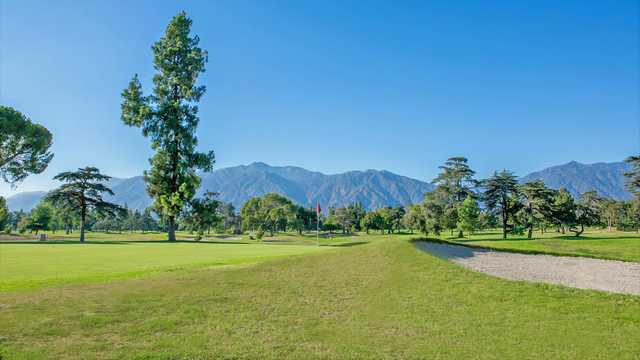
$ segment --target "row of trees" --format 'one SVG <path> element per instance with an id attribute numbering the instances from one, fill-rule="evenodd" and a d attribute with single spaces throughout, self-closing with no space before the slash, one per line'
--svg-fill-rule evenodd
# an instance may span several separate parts
<path id="1" fill-rule="evenodd" d="M 0 200 L 0 230 L 4 229 L 10 231 L 23 233 L 28 231 L 36 234 L 41 231 L 63 231 L 67 234 L 84 229 L 88 231 L 121 232 L 142 232 L 167 231 L 167 222 L 154 209 L 150 207 L 142 211 L 135 209 L 119 208 L 115 211 L 108 212 L 92 207 L 85 211 L 84 223 L 79 210 L 75 207 L 51 201 L 48 196 L 29 212 L 19 211 L 9 211 L 2 197 Z M 197 233 L 197 238 L 201 238 L 204 233 L 213 230 L 219 233 L 224 232 L 235 233 L 240 232 L 240 218 L 231 204 L 224 203 L 215 199 L 215 193 L 206 193 L 204 197 L 193 199 L 181 214 L 178 223 L 178 229 Z"/>
<path id="2" fill-rule="evenodd" d="M 547 229 L 554 228 L 560 232 L 572 231 L 577 237 L 583 233 L 586 226 L 607 226 L 610 230 L 615 224 L 624 229 L 638 229 L 640 225 L 640 202 L 638 198 L 628 202 L 619 202 L 601 197 L 594 191 L 585 192 L 576 199 L 564 188 L 557 190 L 546 187 L 542 180 L 520 184 L 512 172 L 505 170 L 495 173 L 487 179 L 478 180 L 474 178 L 475 172 L 469 167 L 467 159 L 463 157 L 454 157 L 449 159 L 439 168 L 443 171 L 432 182 L 437 186 L 434 190 L 426 194 L 423 203 L 411 207 L 408 221 L 423 232 L 439 234 L 442 230 L 457 231 L 460 238 L 467 232 L 497 225 L 502 228 L 503 239 L 510 233 L 526 233 L 531 239 L 535 228 L 543 232 Z M 638 195 L 638 187 L 634 182 L 640 175 L 640 167 L 636 158 L 632 157 L 626 160 L 633 165 L 633 171 L 625 175 L 629 176 L 628 189 Z M 485 206 L 480 207 L 480 201 Z"/>
<path id="3" fill-rule="evenodd" d="M 274 193 L 268 193 L 261 197 L 255 197 L 248 200 L 242 207 L 240 211 L 240 215 L 243 231 L 247 231 L 254 232 L 258 238 L 262 238 L 265 232 L 269 232 L 271 236 L 280 231 L 294 230 L 300 233 L 316 228 L 317 217 L 316 212 L 312 209 L 296 205 L 289 199 L 281 195 Z"/>

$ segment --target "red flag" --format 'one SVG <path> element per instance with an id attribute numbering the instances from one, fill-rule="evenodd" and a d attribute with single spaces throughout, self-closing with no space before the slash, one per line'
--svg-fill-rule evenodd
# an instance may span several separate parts
<path id="1" fill-rule="evenodd" d="M 318 201 L 316 209 L 318 216 L 321 212 L 321 208 L 319 202 Z"/>

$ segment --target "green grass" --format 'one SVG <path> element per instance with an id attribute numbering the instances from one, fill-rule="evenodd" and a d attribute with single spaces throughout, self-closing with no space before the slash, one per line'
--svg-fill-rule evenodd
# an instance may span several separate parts
<path id="1" fill-rule="evenodd" d="M 330 239 L 321 239 L 321 247 L 316 246 L 316 237 L 311 235 L 301 236 L 289 234 L 282 234 L 264 239 L 260 242 L 249 240 L 247 236 L 215 236 L 204 242 L 183 241 L 172 243 L 158 241 L 160 234 L 117 234 L 91 233 L 88 242 L 82 244 L 75 240 L 58 240 L 43 242 L 16 240 L 0 242 L 0 291 L 30 289 L 55 286 L 64 284 L 95 283 L 118 279 L 153 275 L 164 272 L 206 267 L 254 263 L 286 256 L 305 254 L 331 249 L 328 245 L 341 246 L 357 244 L 367 237 L 337 237 Z"/>
<path id="2" fill-rule="evenodd" d="M 633 232 L 628 232 L 597 230 L 587 230 L 584 234 L 577 238 L 571 235 L 552 232 L 542 235 L 538 232 L 535 239 L 529 240 L 524 236 L 509 236 L 506 241 L 501 238 L 501 233 L 497 231 L 484 232 L 472 235 L 464 239 L 453 239 L 442 236 L 442 239 L 467 245 L 477 246 L 501 250 L 534 253 L 543 253 L 555 255 L 581 256 L 616 260 L 640 262 L 640 234 Z"/>
<path id="3" fill-rule="evenodd" d="M 634 359 L 640 354 L 640 297 L 571 289 L 556 286 L 506 281 L 470 271 L 417 250 L 406 238 L 377 236 L 371 243 L 260 263 L 254 266 L 199 268 L 156 276 L 102 283 L 56 287 L 23 292 L 0 292 L 0 334 L 5 337 L 0 346 L 6 359 L 147 359 L 296 358 L 300 359 L 431 358 L 546 358 L 589 359 L 603 358 Z M 193 244 L 201 249 L 221 247 L 229 245 Z M 113 246 L 128 249 L 136 245 Z M 174 244 L 157 244 L 169 248 Z"/>

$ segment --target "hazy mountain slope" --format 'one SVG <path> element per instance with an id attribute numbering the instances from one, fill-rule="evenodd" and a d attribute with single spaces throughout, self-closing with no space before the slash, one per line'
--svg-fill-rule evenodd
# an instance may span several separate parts
<path id="1" fill-rule="evenodd" d="M 201 174 L 202 180 L 199 194 L 207 190 L 219 192 L 221 200 L 232 203 L 238 209 L 249 198 L 271 192 L 283 194 L 299 204 L 313 207 L 319 201 L 323 208 L 343 206 L 355 202 L 361 202 L 368 210 L 390 205 L 405 204 L 422 201 L 424 193 L 432 189 L 433 185 L 386 171 L 370 170 L 328 175 L 292 166 L 277 167 L 258 162 L 252 164 L 220 169 L 211 173 Z M 588 165 L 572 162 L 566 164 L 552 167 L 530 174 L 522 178 L 523 182 L 540 179 L 553 188 L 566 187 L 575 197 L 586 191 L 594 189 L 604 196 L 616 199 L 628 199 L 632 196 L 624 189 L 624 177 L 622 173 L 628 170 L 628 166 L 623 162 L 611 163 L 599 163 Z M 126 179 L 113 178 L 108 184 L 116 194 L 112 197 L 108 195 L 107 199 L 129 207 L 142 210 L 151 204 L 151 200 L 146 193 L 144 180 L 140 175 Z M 43 192 L 25 192 L 9 197 L 7 202 L 10 209 L 15 210 L 21 209 L 30 210 L 47 193 Z"/>
<path id="2" fill-rule="evenodd" d="M 114 192 L 114 196 L 108 195 L 104 197 L 106 201 L 114 202 L 133 209 L 143 210 L 151 204 L 151 200 L 146 191 L 146 185 L 142 176 L 137 176 L 135 177 L 122 179 L 118 178 L 112 178 L 107 185 Z"/>
<path id="3" fill-rule="evenodd" d="M 29 211 L 36 206 L 39 201 L 46 195 L 46 191 L 34 191 L 30 192 L 24 192 L 16 194 L 7 198 L 7 206 L 10 210 L 14 211 L 21 210 L 25 211 Z"/>
<path id="4" fill-rule="evenodd" d="M 563 187 L 575 196 L 590 190 L 595 190 L 602 196 L 618 200 L 624 200 L 629 199 L 633 196 L 624 188 L 625 178 L 622 174 L 630 169 L 628 165 L 623 162 L 605 163 L 583 164 L 574 161 L 563 165 L 550 167 L 540 171 L 532 173 L 522 178 L 521 181 L 524 182 L 540 179 L 544 181 L 547 186 L 557 189 Z"/>
<path id="5" fill-rule="evenodd" d="M 327 175 L 292 166 L 278 167 L 270 166 L 263 163 L 254 163 L 250 165 L 222 169 L 209 174 L 203 174 L 201 190 L 208 189 L 220 192 L 220 199 L 233 203 L 237 207 L 253 196 L 258 196 L 270 192 L 276 192 L 285 195 L 301 205 L 313 206 L 319 201 L 324 208 L 331 206 L 340 206 L 359 201 L 367 208 L 371 209 L 389 205 L 404 204 L 421 201 L 425 192 L 432 189 L 432 185 L 385 171 L 368 170 L 364 171 L 355 171 L 333 175 Z"/>
<path id="6" fill-rule="evenodd" d="M 312 207 L 319 201 L 323 208 L 343 206 L 358 201 L 367 208 L 372 209 L 389 205 L 406 204 L 421 201 L 425 192 L 433 189 L 430 184 L 386 171 L 369 170 L 365 171 L 353 171 L 341 174 L 327 175 L 293 166 L 277 167 L 258 162 L 253 164 L 220 169 L 210 173 L 201 174 L 202 180 L 198 193 L 202 194 L 205 190 L 219 192 L 221 200 L 232 203 L 237 209 L 250 198 L 272 192 L 283 194 L 299 204 Z M 113 178 L 108 185 L 114 192 L 115 196 L 105 196 L 106 200 L 133 208 L 142 210 L 152 203 L 146 192 L 144 180 L 140 175 L 127 179 Z M 9 198 L 10 208 L 15 209 L 23 208 L 28 211 L 46 194 L 42 192 L 33 194 L 25 193 L 18 194 Z"/>

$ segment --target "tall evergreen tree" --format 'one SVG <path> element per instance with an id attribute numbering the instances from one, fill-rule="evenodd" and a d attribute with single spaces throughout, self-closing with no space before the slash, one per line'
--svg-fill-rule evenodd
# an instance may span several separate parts
<path id="1" fill-rule="evenodd" d="M 574 232 L 576 237 L 579 237 L 584 231 L 584 226 L 592 226 L 598 224 L 600 219 L 599 214 L 601 210 L 601 202 L 602 200 L 598 195 L 596 191 L 589 191 L 582 194 L 576 203 L 576 206 L 574 218 L 574 222 L 570 228 L 570 231 Z M 576 228 L 580 225 L 580 229 Z"/>
<path id="2" fill-rule="evenodd" d="M 74 172 L 63 172 L 53 178 L 66 183 L 51 192 L 44 199 L 58 206 L 73 209 L 80 214 L 80 241 L 84 243 L 85 237 L 85 224 L 88 211 L 94 211 L 100 214 L 106 214 L 114 217 L 118 213 L 124 211 L 121 207 L 115 204 L 104 201 L 102 197 L 102 193 L 114 194 L 112 190 L 102 184 L 112 178 L 111 177 L 100 173 L 98 169 L 94 167 L 81 168 Z"/>
<path id="3" fill-rule="evenodd" d="M 497 211 L 501 214 L 503 239 L 507 238 L 509 216 L 513 214 L 515 209 L 516 200 L 519 196 L 519 192 L 517 179 L 513 173 L 504 169 L 501 173 L 495 172 L 493 176 L 482 181 L 482 185 L 484 189 L 483 198 L 487 207 L 493 211 Z"/>
<path id="4" fill-rule="evenodd" d="M 551 219 L 553 214 L 554 190 L 547 188 L 542 180 L 538 180 L 520 185 L 520 189 L 524 202 L 525 221 L 528 229 L 528 238 L 531 239 L 533 234 L 533 229 L 535 225 L 544 226 L 545 220 Z"/>
<path id="5" fill-rule="evenodd" d="M 123 99 L 121 120 L 127 125 L 141 128 L 143 135 L 151 138 L 151 146 L 156 154 L 150 159 L 151 170 L 144 173 L 148 193 L 154 199 L 156 207 L 167 221 L 168 241 L 175 241 L 176 218 L 194 195 L 200 183 L 196 170 L 211 171 L 214 163 L 214 152 L 202 153 L 196 151 L 197 141 L 195 134 L 199 120 L 197 104 L 205 91 L 205 86 L 196 85 L 199 74 L 205 71 L 207 52 L 198 47 L 199 37 L 190 35 L 192 20 L 188 18 L 185 12 L 180 12 L 170 22 L 163 37 L 153 45 L 155 75 L 153 79 L 154 86 L 153 95 L 145 96 L 136 74 L 122 94 Z"/>
<path id="6" fill-rule="evenodd" d="M 444 165 L 439 167 L 442 171 L 433 181 L 437 186 L 443 188 L 449 196 L 452 203 L 461 203 L 466 199 L 468 195 L 473 193 L 472 189 L 477 186 L 477 182 L 473 177 L 476 173 L 468 166 L 468 159 L 464 157 L 452 157 L 446 160 Z"/>
<path id="7" fill-rule="evenodd" d="M 13 185 L 21 181 L 30 174 L 37 174 L 43 172 L 53 157 L 53 154 L 49 150 L 52 143 L 52 135 L 44 126 L 35 124 L 23 114 L 10 107 L 0 106 L 0 177 L 6 182 Z"/>
<path id="8" fill-rule="evenodd" d="M 437 185 L 434 191 L 438 195 L 432 198 L 439 201 L 444 213 L 442 227 L 446 228 L 453 232 L 454 229 L 459 228 L 458 236 L 463 237 L 463 229 L 458 226 L 459 215 L 458 211 L 462 205 L 463 201 L 469 196 L 476 196 L 473 192 L 473 188 L 477 187 L 477 182 L 473 177 L 476 173 L 469 167 L 467 158 L 463 157 L 452 157 L 447 160 L 443 166 L 440 166 L 441 172 L 432 182 Z"/>
<path id="9" fill-rule="evenodd" d="M 640 155 L 635 156 L 630 156 L 624 161 L 630 165 L 631 165 L 632 169 L 628 172 L 623 174 L 628 178 L 625 185 L 628 190 L 640 198 Z"/>

